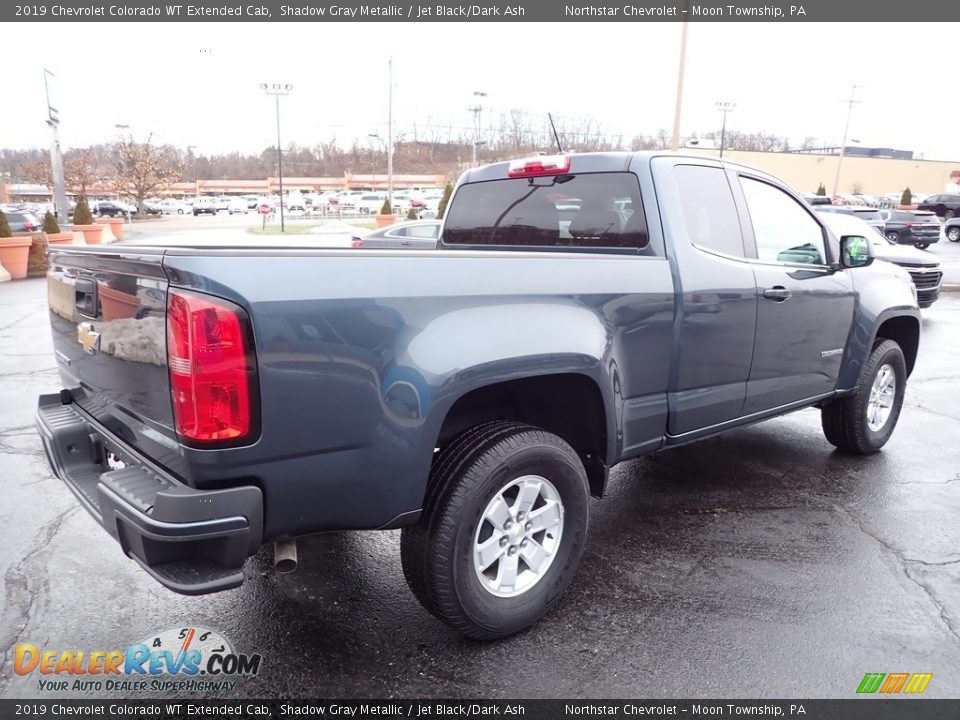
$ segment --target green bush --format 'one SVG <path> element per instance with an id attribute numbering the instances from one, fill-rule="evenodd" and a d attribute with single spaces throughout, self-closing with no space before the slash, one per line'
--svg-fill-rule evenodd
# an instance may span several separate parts
<path id="1" fill-rule="evenodd" d="M 5 214 L 0 210 L 0 238 L 8 238 L 13 236 L 13 234 L 8 221 Z"/>
<path id="2" fill-rule="evenodd" d="M 443 218 L 448 204 L 453 191 L 453 184 L 447 183 L 445 187 L 440 201 L 438 205 L 437 219 L 441 219 Z"/>
<path id="3" fill-rule="evenodd" d="M 90 225 L 94 223 L 94 219 L 90 210 L 86 197 L 82 196 L 78 202 L 74 211 L 73 223 L 77 225 Z"/>
<path id="4" fill-rule="evenodd" d="M 61 232 L 57 221 L 54 215 L 48 210 L 45 214 L 42 228 L 44 233 L 51 234 L 56 234 Z"/>
<path id="5" fill-rule="evenodd" d="M 816 195 L 819 196 L 824 196 L 826 195 L 826 191 L 825 186 L 821 183 L 820 183 L 816 191 Z"/>
<path id="6" fill-rule="evenodd" d="M 912 194 L 909 187 L 906 187 L 901 197 L 901 205 L 908 205 L 912 204 Z"/>
<path id="7" fill-rule="evenodd" d="M 380 215 L 391 215 L 393 212 L 389 199 L 385 199 L 380 211 Z"/>
<path id="8" fill-rule="evenodd" d="M 406 220 L 419 220 L 419 213 L 416 208 L 410 207 L 406 215 Z"/>

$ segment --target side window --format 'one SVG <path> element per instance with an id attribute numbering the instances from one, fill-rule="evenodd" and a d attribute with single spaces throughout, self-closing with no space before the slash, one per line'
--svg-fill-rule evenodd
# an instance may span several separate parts
<path id="1" fill-rule="evenodd" d="M 406 234 L 411 237 L 430 239 L 434 239 L 437 237 L 439 226 L 438 224 L 431 224 L 427 225 L 417 225 L 407 228 Z"/>
<path id="2" fill-rule="evenodd" d="M 733 196 L 724 171 L 719 168 L 688 165 L 675 166 L 675 176 L 688 237 L 693 244 L 701 248 L 736 257 L 744 257 L 744 251 L 740 225 Z"/>
<path id="3" fill-rule="evenodd" d="M 823 232 L 820 226 L 800 204 L 782 190 L 766 183 L 746 177 L 741 177 L 741 182 L 754 231 L 758 256 L 761 261 L 822 265 L 826 264 Z"/>

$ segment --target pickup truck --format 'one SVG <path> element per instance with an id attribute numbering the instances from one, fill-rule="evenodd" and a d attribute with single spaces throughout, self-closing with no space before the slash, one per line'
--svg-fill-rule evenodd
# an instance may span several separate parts
<path id="1" fill-rule="evenodd" d="M 296 538 L 320 532 L 401 528 L 401 566 L 414 595 L 436 617 L 470 637 L 489 640 L 517 632 L 540 619 L 570 585 L 588 537 L 590 496 L 602 497 L 612 465 L 806 407 L 819 407 L 826 440 L 842 452 L 868 454 L 881 450 L 897 424 L 908 378 L 916 362 L 921 326 L 915 290 L 905 270 L 875 259 L 865 237 L 832 235 L 818 215 L 784 184 L 759 170 L 706 158 L 650 152 L 544 156 L 470 169 L 457 182 L 436 250 L 364 250 L 204 244 L 203 238 L 164 245 L 51 248 L 48 292 L 54 344 L 63 390 L 39 398 L 37 423 L 50 466 L 130 558 L 171 591 L 194 595 L 238 587 L 246 559 L 272 543 L 279 571 L 297 566 Z"/>

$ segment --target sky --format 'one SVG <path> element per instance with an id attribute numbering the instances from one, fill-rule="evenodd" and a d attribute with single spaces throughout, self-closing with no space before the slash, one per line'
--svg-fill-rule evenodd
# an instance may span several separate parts
<path id="1" fill-rule="evenodd" d="M 291 95 L 280 99 L 282 142 L 311 146 L 326 141 L 377 143 L 367 134 L 387 135 L 388 57 L 393 61 L 394 132 L 412 140 L 415 123 L 421 140 L 432 127 L 472 128 L 473 91 L 484 91 L 482 123 L 489 124 L 501 113 L 520 108 L 533 116 L 591 116 L 605 131 L 627 137 L 672 129 L 681 31 L 680 23 L 303 23 L 83 23 L 20 24 L 3 39 L 8 103 L 0 116 L 0 148 L 49 147 L 43 68 L 54 73 L 63 149 L 113 141 L 124 124 L 138 141 L 146 136 L 203 154 L 233 152 L 256 153 L 276 143 L 275 104 L 259 89 L 260 82 L 293 84 Z M 909 149 L 927 159 L 960 160 L 960 94 L 953 92 L 957 33 L 950 23 L 692 23 L 689 27 L 681 135 L 720 129 L 717 100 L 735 102 L 727 128 L 769 132 L 799 141 L 810 135 L 831 146 L 840 144 L 853 83 L 859 85 L 848 136 L 864 145 Z"/>

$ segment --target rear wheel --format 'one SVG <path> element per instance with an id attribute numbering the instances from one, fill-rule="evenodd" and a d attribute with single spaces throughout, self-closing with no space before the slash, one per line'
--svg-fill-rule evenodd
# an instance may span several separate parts
<path id="1" fill-rule="evenodd" d="M 510 422 L 495 422 L 473 427 L 451 442 L 435 460 L 423 517 L 417 526 L 402 530 L 401 555 L 405 577 L 418 600 L 433 615 L 469 637 L 486 641 L 518 632 L 539 620 L 560 597 L 573 578 L 585 547 L 589 513 L 589 493 L 585 470 L 576 452 L 559 437 L 534 427 Z"/>
<path id="2" fill-rule="evenodd" d="M 956 242 L 960 241 L 960 226 L 953 226 L 947 229 L 946 234 L 947 239 L 952 242 Z"/>
<path id="3" fill-rule="evenodd" d="M 906 381 L 906 365 L 901 348 L 895 341 L 882 339 L 877 341 L 864 369 L 855 395 L 833 401 L 821 409 L 822 428 L 828 441 L 840 450 L 861 454 L 871 454 L 877 452 L 890 438 L 898 420 L 903 400 Z"/>
<path id="4" fill-rule="evenodd" d="M 890 231 L 886 233 L 886 237 L 891 241 L 895 243 L 900 243 L 900 234 L 895 231 Z"/>
<path id="5" fill-rule="evenodd" d="M 929 243 L 917 243 L 915 246 L 917 249 L 924 250 L 928 247 L 929 247 Z"/>
<path id="6" fill-rule="evenodd" d="M 953 218 L 955 215 L 955 210 L 948 208 L 946 208 L 943 213 L 943 217 L 948 220 Z"/>

